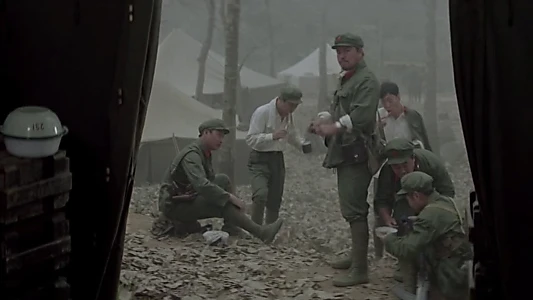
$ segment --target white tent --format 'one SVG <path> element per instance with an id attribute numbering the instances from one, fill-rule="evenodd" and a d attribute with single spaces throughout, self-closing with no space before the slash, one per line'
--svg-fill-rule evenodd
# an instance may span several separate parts
<path id="1" fill-rule="evenodd" d="M 166 82 L 176 87 L 181 91 L 190 96 L 195 94 L 196 83 L 199 65 L 197 60 L 203 44 L 191 37 L 181 30 L 175 29 L 159 46 L 157 61 L 156 65 L 155 78 L 161 81 Z M 224 87 L 224 72 L 225 58 L 221 55 L 210 50 L 206 64 L 206 72 L 204 88 L 204 94 L 222 94 Z M 278 86 L 283 83 L 277 79 L 259 73 L 245 67 L 241 69 L 241 82 L 242 86 L 252 89 L 273 86 Z"/>
<path id="2" fill-rule="evenodd" d="M 278 73 L 280 77 L 319 77 L 319 55 L 320 49 L 318 48 L 313 51 L 313 52 L 303 59 L 294 65 Z M 341 72 L 337 59 L 336 53 L 329 44 L 326 44 L 326 58 L 327 74 L 337 74 Z"/>
<path id="3" fill-rule="evenodd" d="M 207 106 L 186 95 L 168 83 L 154 79 L 141 140 L 141 145 L 137 157 L 136 183 L 159 183 L 170 163 L 176 154 L 175 141 L 180 149 L 198 138 L 198 127 L 203 121 L 214 118 L 222 118 L 222 112 Z M 235 153 L 236 157 L 247 157 L 249 150 L 244 141 L 246 133 L 237 131 L 237 139 Z M 236 165 L 238 183 L 245 181 L 238 178 L 248 178 L 248 173 L 246 164 L 247 160 L 237 160 Z"/>

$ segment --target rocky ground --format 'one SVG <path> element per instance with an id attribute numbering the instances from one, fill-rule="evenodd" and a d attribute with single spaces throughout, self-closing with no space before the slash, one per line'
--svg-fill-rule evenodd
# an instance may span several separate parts
<path id="1" fill-rule="evenodd" d="M 157 239 L 150 234 L 151 222 L 156 214 L 157 186 L 151 186 L 135 188 L 130 209 L 121 278 L 124 299 L 254 299 L 392 299 L 388 291 L 395 283 L 392 278 L 395 260 L 388 256 L 378 261 L 374 260 L 372 241 L 369 250 L 369 260 L 371 268 L 371 283 L 353 288 L 334 288 L 331 283 L 332 278 L 338 273 L 327 266 L 327 261 L 346 252 L 348 248 L 349 234 L 347 225 L 341 217 L 338 206 L 335 173 L 321 167 L 322 155 L 304 155 L 291 150 L 286 157 L 286 183 L 281 216 L 286 221 L 273 245 L 266 246 L 252 238 L 231 239 L 228 247 L 206 246 L 201 235 L 193 235 L 184 239 L 172 238 Z M 472 186 L 467 160 L 464 156 L 448 165 L 456 186 L 457 198 L 461 203 L 467 198 Z M 238 188 L 238 195 L 251 205 L 251 194 L 249 186 Z M 213 224 L 216 230 L 222 225 L 220 220 L 213 219 L 204 221 Z M 306 122 L 310 119 L 303 114 L 299 119 Z"/>

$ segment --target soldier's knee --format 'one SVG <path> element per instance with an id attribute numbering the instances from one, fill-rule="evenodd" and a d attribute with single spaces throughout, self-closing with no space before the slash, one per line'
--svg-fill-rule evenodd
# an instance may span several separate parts
<path id="1" fill-rule="evenodd" d="M 222 188 L 227 191 L 230 191 L 231 186 L 231 182 L 230 178 L 226 174 L 220 173 L 218 174 L 216 174 L 214 180 L 215 183 Z"/>
<path id="2" fill-rule="evenodd" d="M 254 202 L 258 202 L 261 203 L 266 204 L 268 197 L 268 188 L 266 187 L 260 187 L 256 189 L 255 189 L 252 194 L 252 198 Z"/>

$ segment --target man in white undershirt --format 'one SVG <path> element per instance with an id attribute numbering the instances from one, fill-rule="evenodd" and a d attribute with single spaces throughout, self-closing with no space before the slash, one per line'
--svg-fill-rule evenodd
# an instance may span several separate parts
<path id="1" fill-rule="evenodd" d="M 282 88 L 280 95 L 266 104 L 257 108 L 251 118 L 249 130 L 246 139 L 247 144 L 251 149 L 248 165 L 251 177 L 253 207 L 251 216 L 253 221 L 262 226 L 264 217 L 267 224 L 271 224 L 278 219 L 283 193 L 285 177 L 284 151 L 288 142 L 301 151 L 303 142 L 294 125 L 292 114 L 301 102 L 302 94 L 301 90 L 292 86 Z"/>

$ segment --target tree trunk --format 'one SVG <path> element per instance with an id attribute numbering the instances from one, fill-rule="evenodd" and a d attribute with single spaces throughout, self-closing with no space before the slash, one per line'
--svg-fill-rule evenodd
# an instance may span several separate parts
<path id="1" fill-rule="evenodd" d="M 424 120 L 426 123 L 428 134 L 433 152 L 440 156 L 440 146 L 438 134 L 437 111 L 437 97 L 436 93 L 437 87 L 437 68 L 436 64 L 437 60 L 436 43 L 436 18 L 437 0 L 425 0 L 427 12 L 426 46 L 427 56 L 426 93 L 424 104 Z"/>
<path id="2" fill-rule="evenodd" d="M 326 13 L 328 12 L 324 9 L 322 14 L 321 27 L 320 39 L 319 56 L 319 94 L 318 99 L 317 110 L 320 111 L 327 110 L 329 107 L 328 86 L 327 75 L 328 77 L 327 71 L 326 52 L 329 49 L 326 49 L 327 31 Z"/>
<path id="3" fill-rule="evenodd" d="M 272 1 L 268 0 L 265 0 L 265 4 L 267 13 L 268 15 L 267 22 L 267 26 L 269 41 L 269 56 L 270 61 L 269 72 L 270 76 L 275 78 L 276 77 L 275 68 L 275 63 L 274 42 L 274 33 L 272 21 L 272 15 L 270 3 Z"/>
<path id="4" fill-rule="evenodd" d="M 225 139 L 221 152 L 222 159 L 221 164 L 222 172 L 229 176 L 233 185 L 235 184 L 234 157 L 233 153 L 236 136 L 236 120 L 235 116 L 236 112 L 236 99 L 238 95 L 238 90 L 239 64 L 238 60 L 239 38 L 240 8 L 240 0 L 226 0 L 225 41 L 225 63 L 224 86 L 224 93 L 223 98 L 224 102 L 223 119 L 226 125 L 230 128 L 230 132 Z"/>
<path id="5" fill-rule="evenodd" d="M 214 0 L 205 0 L 207 5 L 208 11 L 208 21 L 207 32 L 206 37 L 203 43 L 198 60 L 198 68 L 199 66 L 197 77 L 195 96 L 198 101 L 203 101 L 203 91 L 205 80 L 206 63 L 208 56 L 212 43 L 215 25 L 215 10 L 216 8 Z"/>

